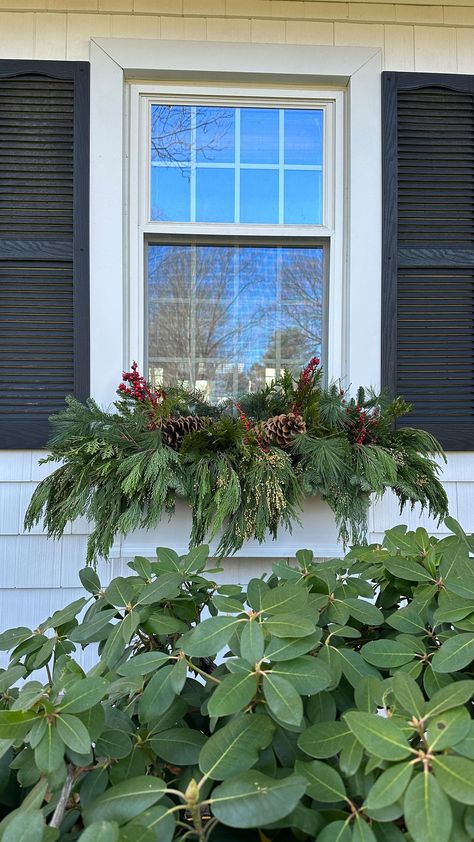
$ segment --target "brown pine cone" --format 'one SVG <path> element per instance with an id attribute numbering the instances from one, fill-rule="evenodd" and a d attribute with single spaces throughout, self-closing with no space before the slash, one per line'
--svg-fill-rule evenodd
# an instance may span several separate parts
<path id="1" fill-rule="evenodd" d="M 289 413 L 271 417 L 263 423 L 261 430 L 262 440 L 265 445 L 277 445 L 284 449 L 288 447 L 295 435 L 306 432 L 306 426 L 302 417 L 293 413 Z"/>
<path id="2" fill-rule="evenodd" d="M 179 450 L 185 436 L 190 433 L 198 431 L 208 426 L 212 423 L 213 419 L 206 416 L 180 416 L 175 418 L 171 417 L 161 422 L 161 427 L 162 439 L 164 443 L 175 450 Z"/>

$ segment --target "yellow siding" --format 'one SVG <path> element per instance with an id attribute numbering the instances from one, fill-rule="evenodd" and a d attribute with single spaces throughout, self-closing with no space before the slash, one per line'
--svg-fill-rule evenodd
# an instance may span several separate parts
<path id="1" fill-rule="evenodd" d="M 474 0 L 465 0 L 465 5 L 448 0 L 423 4 L 400 0 L 396 3 L 375 2 L 318 2 L 298 0 L 0 0 L 0 57 L 23 58 L 88 59 L 88 41 L 92 36 L 177 39 L 328 45 L 379 46 L 384 52 L 386 69 L 472 73 L 474 69 Z"/>

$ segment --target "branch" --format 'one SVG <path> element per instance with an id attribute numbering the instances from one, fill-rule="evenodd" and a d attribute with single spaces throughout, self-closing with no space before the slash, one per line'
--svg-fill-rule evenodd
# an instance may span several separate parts
<path id="1" fill-rule="evenodd" d="M 74 767 L 71 764 L 68 768 L 66 779 L 64 784 L 57 804 L 49 825 L 50 827 L 59 828 L 63 820 L 69 799 L 75 780 L 76 775 Z"/>

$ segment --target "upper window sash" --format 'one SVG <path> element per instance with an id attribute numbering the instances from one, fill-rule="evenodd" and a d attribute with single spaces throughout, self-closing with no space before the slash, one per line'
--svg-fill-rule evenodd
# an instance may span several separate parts
<path id="1" fill-rule="evenodd" d="M 337 188 L 342 184 L 342 163 L 341 146 L 343 111 L 343 92 L 338 90 L 333 91 L 290 89 L 264 89 L 251 86 L 236 88 L 224 85 L 217 87 L 181 85 L 162 85 L 130 84 L 130 150 L 132 154 L 131 173 L 130 209 L 133 218 L 134 212 L 133 204 L 137 202 L 135 211 L 142 233 L 182 233 L 192 229 L 193 233 L 276 236 L 306 236 L 310 233 L 320 237 L 328 237 L 334 233 L 336 216 Z M 323 139 L 322 218 L 320 224 L 302 224 L 235 222 L 177 222 L 152 219 L 150 188 L 151 152 L 150 136 L 151 132 L 150 117 L 152 104 L 200 106 L 206 105 L 225 108 L 312 109 L 322 111 L 324 128 Z M 138 199 L 133 196 L 134 168 L 139 185 Z M 134 146 L 138 146 L 138 154 L 133 156 Z"/>

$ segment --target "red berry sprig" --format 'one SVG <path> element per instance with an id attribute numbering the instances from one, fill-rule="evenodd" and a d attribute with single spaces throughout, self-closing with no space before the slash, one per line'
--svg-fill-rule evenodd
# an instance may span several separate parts
<path id="1" fill-rule="evenodd" d="M 118 391 L 121 395 L 129 397 L 141 403 L 149 403 L 153 408 L 157 406 L 159 402 L 166 398 L 166 393 L 161 390 L 152 390 L 144 377 L 138 372 L 138 364 L 134 361 L 131 367 L 131 371 L 122 373 L 122 382 L 118 387 Z"/>

